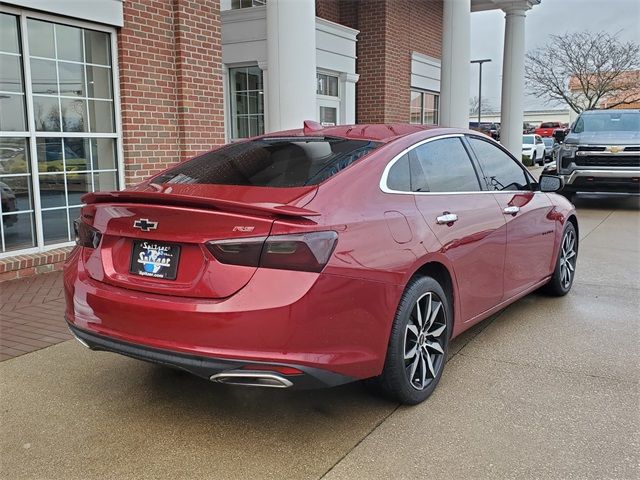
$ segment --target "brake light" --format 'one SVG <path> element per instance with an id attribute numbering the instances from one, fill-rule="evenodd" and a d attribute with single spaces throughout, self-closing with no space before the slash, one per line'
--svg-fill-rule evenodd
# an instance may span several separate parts
<path id="1" fill-rule="evenodd" d="M 206 245 L 207 248 L 219 262 L 227 264 L 246 266 L 258 266 L 260 261 L 260 257 L 266 237 L 257 237 L 240 240 L 235 239 L 229 240 L 224 240 L 208 242 Z"/>
<path id="2" fill-rule="evenodd" d="M 79 219 L 73 221 L 75 236 L 76 245 L 91 248 L 96 248 L 99 246 L 101 239 L 101 233 L 96 229 L 83 222 Z"/>
<path id="3" fill-rule="evenodd" d="M 278 269 L 315 272 L 320 272 L 328 261 L 335 247 L 338 233 L 331 231 L 284 235 L 276 235 L 263 237 L 215 241 L 207 242 L 206 247 L 220 263 Z"/>

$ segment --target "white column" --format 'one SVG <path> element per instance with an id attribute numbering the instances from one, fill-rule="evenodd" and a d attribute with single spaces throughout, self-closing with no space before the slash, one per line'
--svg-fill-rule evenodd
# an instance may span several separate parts
<path id="1" fill-rule="evenodd" d="M 525 1 L 523 6 L 515 6 L 506 10 L 502 85 L 501 104 L 501 144 L 517 158 L 521 158 L 522 152 L 524 86 L 525 29 L 525 22 L 526 10 L 530 7 Z"/>
<path id="2" fill-rule="evenodd" d="M 267 47 L 268 79 L 266 90 L 268 108 L 267 119 L 268 131 L 276 131 L 285 129 L 302 128 L 303 120 L 316 120 L 316 43 L 315 20 L 315 0 L 267 0 Z"/>
<path id="3" fill-rule="evenodd" d="M 356 85 L 355 85 L 359 78 L 359 74 L 349 73 L 341 73 L 339 77 L 340 79 L 340 87 L 343 93 L 341 99 L 342 101 L 340 119 L 340 124 L 355 124 L 356 114 L 355 110 L 356 104 Z"/>
<path id="4" fill-rule="evenodd" d="M 443 15 L 442 57 L 441 74 L 440 111 L 440 124 L 447 127 L 468 128 L 469 124 L 470 64 L 470 0 L 444 0 Z"/>

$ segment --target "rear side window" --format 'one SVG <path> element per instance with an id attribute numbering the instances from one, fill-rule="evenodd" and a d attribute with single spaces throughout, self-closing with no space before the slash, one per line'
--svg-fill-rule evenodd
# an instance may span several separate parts
<path id="1" fill-rule="evenodd" d="M 153 181 L 158 183 L 203 184 L 213 184 L 270 187 L 295 187 L 318 184 L 329 178 L 381 145 L 372 141 L 319 137 L 294 137 L 255 140 L 229 145 L 187 161 L 166 172 Z"/>
<path id="2" fill-rule="evenodd" d="M 387 177 L 387 187 L 392 190 L 397 191 L 404 191 L 406 192 L 411 191 L 411 181 L 409 159 L 408 154 L 405 154 L 392 165 Z"/>
<path id="3" fill-rule="evenodd" d="M 488 142 L 475 137 L 468 137 L 469 142 L 477 158 L 481 168 L 484 181 L 488 190 L 530 190 L 528 178 L 521 167 L 508 155 L 498 147 Z"/>
<path id="4" fill-rule="evenodd" d="M 418 147 L 413 150 L 415 162 L 415 175 L 412 176 L 414 191 L 431 192 L 468 192 L 481 190 L 475 169 L 467 152 L 459 138 L 447 138 L 428 142 Z"/>

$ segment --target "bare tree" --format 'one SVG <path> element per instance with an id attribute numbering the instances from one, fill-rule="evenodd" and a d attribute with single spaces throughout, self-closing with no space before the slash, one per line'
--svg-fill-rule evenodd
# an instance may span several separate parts
<path id="1" fill-rule="evenodd" d="M 477 115 L 480 105 L 480 101 L 478 96 L 474 96 L 469 99 L 469 111 L 470 115 Z M 481 102 L 482 112 L 486 113 L 491 112 L 493 108 L 491 104 L 484 97 Z"/>
<path id="2" fill-rule="evenodd" d="M 640 89 L 638 71 L 640 67 L 640 45 L 633 42 L 622 43 L 615 36 L 604 32 L 595 33 L 584 31 L 550 36 L 551 40 L 548 44 L 527 54 L 525 76 L 527 85 L 532 95 L 557 103 L 566 103 L 576 112 L 598 108 L 611 108 L 640 101 Z"/>

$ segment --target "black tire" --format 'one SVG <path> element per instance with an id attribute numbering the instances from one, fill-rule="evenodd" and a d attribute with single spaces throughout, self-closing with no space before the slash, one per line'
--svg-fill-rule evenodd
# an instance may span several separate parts
<path id="1" fill-rule="evenodd" d="M 441 377 L 447 355 L 451 321 L 450 301 L 439 283 L 431 277 L 422 276 L 413 278 L 407 286 L 401 298 L 395 317 L 390 336 L 384 368 L 381 375 L 368 381 L 369 385 L 387 397 L 404 404 L 413 405 L 420 403 L 427 399 L 435 389 Z M 424 312 L 423 329 L 419 328 L 419 319 L 417 315 L 417 304 L 421 304 L 420 311 L 427 311 L 430 304 L 433 318 L 430 322 Z M 406 357 L 411 351 L 415 351 L 413 357 Z"/>
<path id="2" fill-rule="evenodd" d="M 578 253 L 578 245 L 579 241 L 575 227 L 571 222 L 567 221 L 563 233 L 554 271 L 550 281 L 543 287 L 543 291 L 548 294 L 554 296 L 564 296 L 570 291 L 574 280 Z"/>

